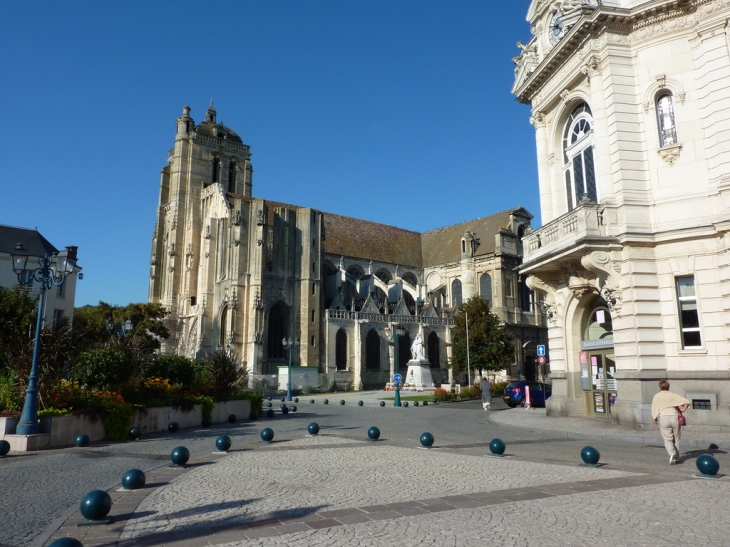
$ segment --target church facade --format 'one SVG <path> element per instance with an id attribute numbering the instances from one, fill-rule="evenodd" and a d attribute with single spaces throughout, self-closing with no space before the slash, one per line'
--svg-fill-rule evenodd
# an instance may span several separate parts
<path id="1" fill-rule="evenodd" d="M 730 3 L 726 0 L 532 0 L 527 16 L 533 36 L 516 59 L 514 95 L 533 109 L 530 122 L 535 126 L 542 222 L 543 226 L 525 237 L 522 272 L 530 286 L 544 294 L 548 318 L 553 396 L 548 402 L 549 414 L 594 416 L 641 428 L 651 426 L 650 404 L 659 380 L 668 377 L 673 389 L 693 402 L 690 425 L 730 425 L 730 154 Z"/>
<path id="2" fill-rule="evenodd" d="M 217 122 L 217 111 L 210 105 L 202 122 L 196 125 L 187 106 L 177 121 L 175 141 L 162 171 L 157 218 L 152 244 L 149 301 L 163 304 L 170 312 L 166 320 L 172 336 L 163 343 L 162 352 L 195 358 L 217 350 L 236 351 L 253 380 L 277 373 L 278 367 L 288 364 L 289 352 L 281 340 L 290 338 L 299 343 L 292 348 L 293 366 L 316 373 L 318 387 L 382 388 L 399 368 L 403 373 L 411 354 L 411 345 L 419 335 L 435 384 L 449 381 L 450 346 L 454 312 L 462 302 L 476 294 L 489 301 L 493 310 L 515 334 L 515 359 L 507 374 L 534 377 L 547 373 L 535 366 L 535 347 L 546 342 L 545 318 L 535 297 L 516 271 L 522 260 L 522 237 L 531 232 L 531 213 L 520 207 L 464 223 L 422 233 L 254 197 L 250 147 L 233 130 Z M 397 325 L 406 330 L 396 346 L 388 335 Z"/>

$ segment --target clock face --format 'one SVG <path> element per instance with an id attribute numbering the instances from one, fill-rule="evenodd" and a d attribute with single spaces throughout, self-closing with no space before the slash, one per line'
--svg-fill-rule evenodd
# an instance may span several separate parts
<path id="1" fill-rule="evenodd" d="M 558 11 L 553 16 L 550 23 L 549 30 L 549 39 L 551 44 L 555 45 L 558 41 L 562 39 L 565 33 L 564 26 L 563 22 Z"/>

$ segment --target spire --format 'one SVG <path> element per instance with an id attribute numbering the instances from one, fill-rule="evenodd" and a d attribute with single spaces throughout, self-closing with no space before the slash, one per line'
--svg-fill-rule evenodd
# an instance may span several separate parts
<path id="1" fill-rule="evenodd" d="M 205 117 L 205 121 L 208 122 L 215 124 L 216 122 L 216 116 L 217 112 L 213 105 L 213 98 L 211 98 L 210 105 L 206 112 Z"/>

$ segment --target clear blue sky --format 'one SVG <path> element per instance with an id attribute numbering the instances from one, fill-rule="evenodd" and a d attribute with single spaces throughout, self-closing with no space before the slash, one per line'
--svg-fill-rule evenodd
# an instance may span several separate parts
<path id="1" fill-rule="evenodd" d="M 0 134 L 2 170 L 0 223 L 37 229 L 56 246 L 77 245 L 85 277 L 78 285 L 77 304 L 146 302 L 151 242 L 158 197 L 159 173 L 173 144 L 176 118 L 187 103 L 198 123 L 213 96 L 219 120 L 239 133 L 252 150 L 255 196 L 422 231 L 489 215 L 521 204 L 533 213 L 540 226 L 534 135 L 527 106 L 518 104 L 511 94 L 516 40 L 528 40 L 527 0 L 430 1 L 282 1 L 210 2 L 4 2 L 0 4 L 0 96 L 4 129 Z"/>

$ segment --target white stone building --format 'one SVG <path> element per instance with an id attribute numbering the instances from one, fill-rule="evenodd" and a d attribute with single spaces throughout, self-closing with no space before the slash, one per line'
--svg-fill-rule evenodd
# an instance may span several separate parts
<path id="1" fill-rule="evenodd" d="M 535 125 L 542 221 L 544 226 L 525 237 L 522 274 L 529 276 L 527 284 L 546 293 L 553 391 L 548 413 L 602 417 L 639 427 L 651 425 L 650 404 L 660 378 L 668 378 L 674 390 L 692 401 L 691 425 L 730 425 L 730 265 L 727 258 L 730 241 L 730 3 L 726 0 L 532 0 L 527 16 L 533 36 L 516 59 L 514 95 L 532 108 L 531 124 Z"/>
<path id="2" fill-rule="evenodd" d="M 546 341 L 545 319 L 516 270 L 522 255 L 521 237 L 530 230 L 531 214 L 520 208 L 422 234 L 385 225 L 252 197 L 252 171 L 249 148 L 233 130 L 217 123 L 215 108 L 209 107 L 201 124 L 195 125 L 187 106 L 178 120 L 174 147 L 168 153 L 168 164 L 162 171 L 158 212 L 152 247 L 149 301 L 163 304 L 170 312 L 167 322 L 172 336 L 163 343 L 162 351 L 195 357 L 226 348 L 236 351 L 252 376 L 277 373 L 277 368 L 287 363 L 288 353 L 280 342 L 285 336 L 300 340 L 291 357 L 296 367 L 315 367 L 321 385 L 337 384 L 357 389 L 384 386 L 395 370 L 394 346 L 384 337 L 385 326 L 401 324 L 408 332 L 399 343 L 399 367 L 406 367 L 413 338 L 420 332 L 436 384 L 447 381 L 453 309 L 472 295 L 480 294 L 517 336 L 515 362 L 509 372 L 534 377 L 543 372 L 534 366 L 535 345 Z"/>

